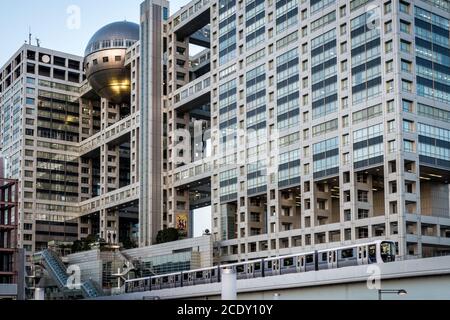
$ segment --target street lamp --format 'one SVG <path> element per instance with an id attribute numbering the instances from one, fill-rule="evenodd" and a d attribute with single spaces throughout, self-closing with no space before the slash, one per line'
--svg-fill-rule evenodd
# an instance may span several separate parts
<path id="1" fill-rule="evenodd" d="M 378 291 L 378 300 L 382 300 L 382 294 L 396 294 L 400 296 L 402 296 L 407 295 L 407 291 L 404 289 L 384 289 L 386 290 L 381 289 L 379 290 Z"/>

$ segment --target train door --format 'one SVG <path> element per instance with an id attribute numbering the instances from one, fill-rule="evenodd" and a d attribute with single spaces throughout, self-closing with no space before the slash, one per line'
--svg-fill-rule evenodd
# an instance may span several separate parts
<path id="1" fill-rule="evenodd" d="M 280 274 L 280 260 L 273 260 L 272 263 L 272 272 L 275 276 L 276 275 Z"/>
<path id="2" fill-rule="evenodd" d="M 185 275 L 187 275 L 187 284 L 190 286 L 194 285 L 194 277 L 192 272 L 189 273 Z"/>
<path id="3" fill-rule="evenodd" d="M 253 263 L 249 263 L 247 266 L 247 278 L 253 278 L 254 270 L 254 265 Z"/>
<path id="4" fill-rule="evenodd" d="M 358 252 L 357 257 L 358 265 L 363 265 L 368 264 L 368 250 L 367 245 L 362 245 L 364 246 L 358 246 Z"/>
<path id="5" fill-rule="evenodd" d="M 204 270 L 204 275 L 203 275 L 205 282 L 206 283 L 210 282 L 211 278 L 211 270 L 206 270 L 205 272 Z"/>
<path id="6" fill-rule="evenodd" d="M 328 252 L 328 269 L 333 269 L 337 268 L 337 251 L 333 250 Z"/>
<path id="7" fill-rule="evenodd" d="M 305 260 L 305 256 L 300 256 L 298 257 L 297 258 L 297 272 L 305 272 L 306 267 Z"/>

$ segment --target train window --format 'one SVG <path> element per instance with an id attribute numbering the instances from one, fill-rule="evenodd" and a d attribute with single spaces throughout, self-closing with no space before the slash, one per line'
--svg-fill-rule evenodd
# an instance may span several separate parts
<path id="1" fill-rule="evenodd" d="M 196 271 L 196 279 L 200 279 L 203 278 L 203 272 L 202 271 L 198 271 L 197 273 Z"/>
<path id="2" fill-rule="evenodd" d="M 272 261 L 268 261 L 267 264 L 267 268 L 272 268 Z"/>
<path id="3" fill-rule="evenodd" d="M 376 260 L 376 245 L 370 245 L 368 249 L 369 251 L 369 257 L 370 261 L 375 262 Z"/>
<path id="4" fill-rule="evenodd" d="M 254 264 L 254 270 L 256 270 L 256 271 L 261 269 L 261 264 L 262 263 L 258 262 Z"/>
<path id="5" fill-rule="evenodd" d="M 244 272 L 244 265 L 238 265 L 240 266 L 236 266 L 236 271 L 237 273 L 241 273 Z"/>
<path id="6" fill-rule="evenodd" d="M 314 258 L 313 255 L 307 255 L 306 258 L 306 263 L 312 263 L 314 262 Z"/>
<path id="7" fill-rule="evenodd" d="M 396 249 L 396 247 L 394 243 L 388 242 L 382 242 L 380 246 L 380 253 L 384 263 L 385 262 L 395 261 Z"/>
<path id="8" fill-rule="evenodd" d="M 292 266 L 294 264 L 293 259 L 294 258 L 286 258 L 288 259 L 283 259 L 283 266 L 286 267 Z"/>
<path id="9" fill-rule="evenodd" d="M 341 251 L 341 256 L 343 259 L 352 258 L 354 253 L 353 249 L 346 249 Z"/>
<path id="10" fill-rule="evenodd" d="M 322 253 L 322 261 L 327 261 L 327 253 L 325 252 L 326 253 Z"/>

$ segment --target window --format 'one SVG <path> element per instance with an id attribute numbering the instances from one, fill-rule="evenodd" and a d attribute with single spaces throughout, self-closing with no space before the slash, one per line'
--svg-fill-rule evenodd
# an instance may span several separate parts
<path id="1" fill-rule="evenodd" d="M 346 209 L 345 211 L 344 209 L 344 220 L 345 222 L 350 221 L 351 221 L 351 211 L 350 209 Z"/>
<path id="2" fill-rule="evenodd" d="M 412 92 L 412 82 L 407 80 L 402 80 L 402 90 L 408 92 Z"/>
<path id="3" fill-rule="evenodd" d="M 387 21 L 389 22 L 386 22 L 384 26 L 384 30 L 385 34 L 390 33 L 392 30 L 392 21 Z"/>
<path id="4" fill-rule="evenodd" d="M 384 14 L 387 14 L 391 12 L 392 10 L 392 4 L 390 0 L 389 2 L 385 3 L 384 6 Z"/>
<path id="5" fill-rule="evenodd" d="M 346 72 L 348 68 L 348 64 L 347 60 L 343 61 L 341 63 L 341 72 Z"/>
<path id="6" fill-rule="evenodd" d="M 340 53 L 343 54 L 347 52 L 347 42 L 343 42 L 342 44 L 341 42 L 340 49 Z"/>
<path id="7" fill-rule="evenodd" d="M 26 241 L 32 241 L 32 235 L 30 234 L 24 234 L 23 236 L 23 240 Z"/>
<path id="8" fill-rule="evenodd" d="M 343 156 L 343 165 L 348 165 L 350 162 L 350 157 L 349 153 L 344 153 Z"/>
<path id="9" fill-rule="evenodd" d="M 385 42 L 385 52 L 386 54 L 392 52 L 393 49 L 392 40 L 388 40 L 390 41 Z"/>
<path id="10" fill-rule="evenodd" d="M 409 14 L 410 8 L 410 4 L 406 2 L 402 1 L 400 1 L 400 12 L 402 12 L 408 14 Z"/>
<path id="11" fill-rule="evenodd" d="M 344 202 L 350 202 L 351 200 L 350 190 L 346 190 L 345 192 L 344 190 Z"/>
<path id="12" fill-rule="evenodd" d="M 396 141 L 394 140 L 390 140 L 392 141 L 388 141 L 388 151 L 389 153 L 393 153 L 396 152 Z"/>
<path id="13" fill-rule="evenodd" d="M 369 210 L 365 209 L 358 209 L 358 219 L 367 219 L 369 216 Z"/>
<path id="14" fill-rule="evenodd" d="M 347 90 L 348 86 L 348 79 L 345 79 L 341 80 L 341 90 Z"/>
<path id="15" fill-rule="evenodd" d="M 341 257 L 342 259 L 346 259 L 353 258 L 354 254 L 353 249 L 346 249 L 341 251 Z"/>
<path id="16" fill-rule="evenodd" d="M 358 201 L 361 202 L 368 202 L 368 191 L 358 190 Z"/>
<path id="17" fill-rule="evenodd" d="M 388 121 L 388 133 L 392 133 L 395 132 L 395 120 L 390 120 L 392 121 Z"/>
<path id="18" fill-rule="evenodd" d="M 410 61 L 404 60 L 402 58 L 401 63 L 401 67 L 403 72 L 411 73 L 412 71 L 412 63 Z"/>
<path id="19" fill-rule="evenodd" d="M 412 121 L 407 120 L 403 120 L 403 128 L 404 132 L 410 133 L 414 132 L 414 122 Z"/>
<path id="20" fill-rule="evenodd" d="M 389 73 L 393 71 L 393 60 L 390 60 L 386 62 L 386 73 Z"/>
<path id="21" fill-rule="evenodd" d="M 342 127 L 345 128 L 349 126 L 349 116 L 346 116 L 342 117 Z"/>
<path id="22" fill-rule="evenodd" d="M 394 112 L 395 108 L 394 100 L 391 100 L 387 102 L 387 112 L 389 113 Z"/>
<path id="23" fill-rule="evenodd" d="M 115 60 L 116 62 L 120 62 L 122 59 L 122 57 L 120 56 L 115 56 Z"/>
<path id="24" fill-rule="evenodd" d="M 348 97 L 345 97 L 341 99 L 342 109 L 347 109 L 348 107 Z"/>
<path id="25" fill-rule="evenodd" d="M 346 6 L 344 5 L 345 6 L 341 6 L 339 12 L 340 10 L 340 16 L 341 18 L 345 16 L 346 14 Z"/>
<path id="26" fill-rule="evenodd" d="M 405 33 L 410 34 L 411 32 L 411 24 L 408 22 L 401 20 L 400 21 L 400 30 Z"/>
<path id="27" fill-rule="evenodd" d="M 342 142 L 343 146 L 348 146 L 349 144 L 349 136 L 350 138 L 349 134 L 346 134 L 342 136 Z"/>
<path id="28" fill-rule="evenodd" d="M 411 53 L 411 43 L 407 41 L 402 39 L 400 42 L 400 47 L 401 51 L 407 53 Z"/>
<path id="29" fill-rule="evenodd" d="M 340 26 L 340 35 L 343 36 L 346 34 L 347 29 L 346 24 L 344 24 Z"/>
<path id="30" fill-rule="evenodd" d="M 413 103 L 412 101 L 404 100 L 402 101 L 403 111 L 406 112 L 412 113 L 413 111 Z"/>
<path id="31" fill-rule="evenodd" d="M 414 152 L 414 141 L 406 140 L 405 138 L 404 143 L 404 151 L 407 152 Z"/>
<path id="32" fill-rule="evenodd" d="M 386 84 L 386 92 L 388 93 L 392 93 L 394 90 L 394 80 L 389 80 L 391 81 L 387 81 Z"/>

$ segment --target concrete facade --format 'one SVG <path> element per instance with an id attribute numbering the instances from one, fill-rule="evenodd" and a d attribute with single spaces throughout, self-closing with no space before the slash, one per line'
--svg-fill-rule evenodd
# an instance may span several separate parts
<path id="1" fill-rule="evenodd" d="M 113 103 L 99 96 L 84 77 L 87 59 L 25 43 L 0 70 L 1 151 L 7 161 L 6 176 L 20 180 L 20 218 L 19 245 L 31 253 L 46 248 L 49 240 L 68 242 L 95 236 L 111 244 L 139 245 L 144 255 L 157 254 L 146 247 L 155 244 L 158 231 L 171 227 L 178 229 L 192 248 L 203 247 L 203 241 L 193 238 L 196 209 L 210 210 L 212 247 L 213 259 L 202 259 L 202 266 L 305 251 L 382 239 L 396 240 L 401 259 L 445 255 L 450 252 L 450 191 L 449 70 L 448 33 L 450 10 L 448 1 L 384 1 L 350 0 L 328 1 L 194 0 L 169 17 L 169 2 L 146 0 L 141 7 L 141 39 L 126 46 L 125 65 L 130 74 L 130 101 Z M 117 58 L 106 50 L 96 56 L 100 63 Z M 170 243 L 169 248 L 178 248 L 179 243 Z"/>
<path id="2" fill-rule="evenodd" d="M 176 227 L 179 220 L 191 219 L 198 198 L 205 198 L 203 205 L 211 205 L 212 232 L 216 242 L 215 255 L 218 261 L 229 262 L 381 239 L 397 241 L 400 257 L 447 255 L 450 244 L 448 233 L 450 225 L 448 175 L 448 159 L 435 148 L 439 139 L 447 140 L 448 86 L 442 93 L 429 91 L 430 83 L 424 84 L 425 73 L 435 72 L 424 65 L 424 54 L 434 55 L 432 59 L 440 59 L 437 53 L 425 51 L 424 27 L 443 33 L 450 17 L 448 2 L 442 5 L 431 1 L 246 1 L 192 1 L 170 17 L 167 26 L 167 116 L 168 122 L 167 187 L 167 225 Z M 199 55 L 208 56 L 207 66 L 199 69 L 197 60 L 192 58 L 193 44 L 205 48 Z M 198 127 L 204 140 L 197 141 L 198 134 L 193 134 Z M 188 130 L 191 135 L 189 145 L 183 131 Z M 198 41 L 200 32 L 210 41 Z M 211 144 L 211 154 L 206 151 L 205 144 Z M 445 57 L 441 62 L 448 67 Z"/>

